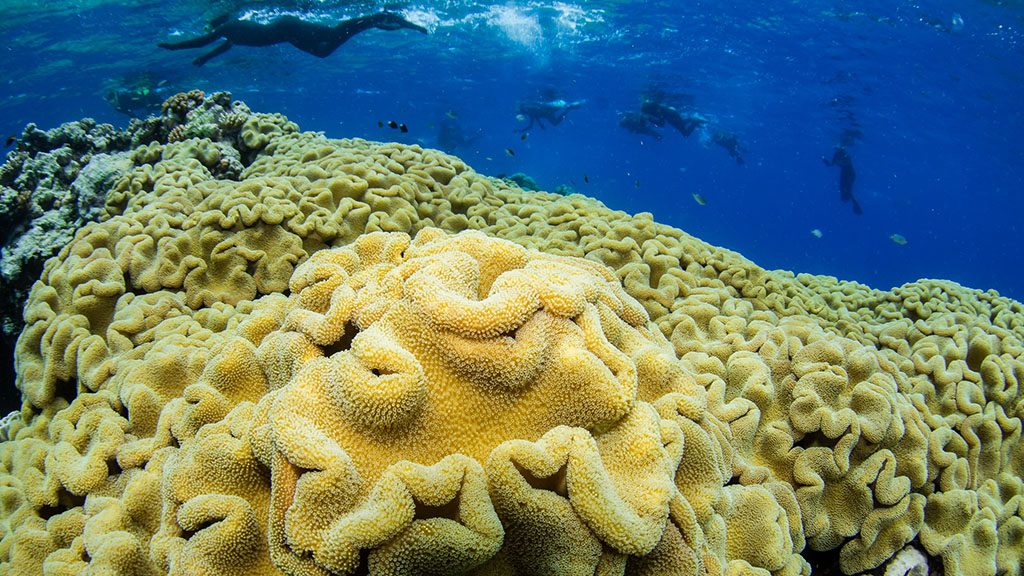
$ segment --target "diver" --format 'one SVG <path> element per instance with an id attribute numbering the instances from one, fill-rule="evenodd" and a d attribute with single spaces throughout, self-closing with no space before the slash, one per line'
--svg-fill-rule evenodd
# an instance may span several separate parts
<path id="1" fill-rule="evenodd" d="M 696 132 L 705 147 L 715 144 L 725 149 L 738 165 L 745 165 L 744 154 L 746 150 L 736 134 L 722 129 L 706 117 L 694 111 L 686 111 L 668 103 L 669 99 L 688 107 L 692 106 L 693 98 L 689 94 L 673 95 L 657 88 L 652 88 L 641 97 L 640 112 L 628 112 L 619 114 L 619 126 L 633 133 L 649 135 L 661 140 L 661 134 L 655 129 L 670 125 L 686 138 Z"/>
<path id="2" fill-rule="evenodd" d="M 114 109 L 129 116 L 140 117 L 145 114 L 159 112 L 161 105 L 173 92 L 167 85 L 167 81 L 154 82 L 150 75 L 144 73 L 132 76 L 126 76 L 108 83 L 103 97 Z"/>
<path id="3" fill-rule="evenodd" d="M 651 136 L 660 141 L 662 139 L 662 135 L 654 129 L 649 121 L 647 116 L 639 112 L 628 112 L 619 114 L 619 126 L 634 134 L 647 135 Z"/>
<path id="4" fill-rule="evenodd" d="M 201 66 L 213 58 L 224 53 L 236 44 L 247 46 L 265 46 L 286 42 L 303 51 L 324 59 L 356 34 L 374 28 L 385 30 L 413 29 L 426 34 L 427 29 L 409 21 L 396 12 L 386 11 L 342 21 L 332 26 L 305 21 L 295 16 L 288 15 L 277 17 L 267 23 L 263 23 L 235 18 L 229 15 L 220 16 L 209 23 L 210 32 L 196 38 L 174 42 L 159 43 L 159 47 L 171 50 L 198 48 L 208 45 L 223 37 L 225 42 L 192 61 L 194 65 Z"/>
<path id="5" fill-rule="evenodd" d="M 526 133 L 536 122 L 543 130 L 545 127 L 544 120 L 554 126 L 560 124 L 571 110 L 581 107 L 586 101 L 582 100 L 569 102 L 557 96 L 553 90 L 542 91 L 540 100 L 519 102 L 517 118 L 521 121 L 529 120 L 529 124 L 520 131 Z"/>
<path id="6" fill-rule="evenodd" d="M 863 213 L 862 209 L 857 200 L 853 194 L 853 186 L 856 178 L 856 174 L 851 157 L 843 145 L 836 146 L 832 159 L 828 159 L 824 157 L 822 159 L 826 166 L 837 166 L 840 168 L 839 183 L 840 199 L 844 202 L 848 201 L 852 203 L 853 212 L 858 215 Z"/>
<path id="7" fill-rule="evenodd" d="M 718 145 L 725 149 L 738 165 L 744 165 L 745 161 L 743 154 L 746 150 L 739 141 L 738 137 L 733 133 L 716 128 L 710 130 L 702 129 L 709 136 L 701 138 L 706 142 L 713 143 Z"/>
<path id="8" fill-rule="evenodd" d="M 438 132 L 436 140 L 437 147 L 449 153 L 454 153 L 457 148 L 465 148 L 470 146 L 482 137 L 483 133 L 478 130 L 475 134 L 467 135 L 460 124 L 454 118 L 448 117 L 444 117 L 438 125 Z"/>
<path id="9" fill-rule="evenodd" d="M 690 136 L 694 130 L 707 123 L 707 119 L 694 112 L 681 112 L 676 108 L 667 104 L 658 96 L 644 96 L 641 101 L 640 113 L 647 117 L 650 122 L 656 126 L 661 127 L 667 123 L 672 126 L 685 137 Z"/>

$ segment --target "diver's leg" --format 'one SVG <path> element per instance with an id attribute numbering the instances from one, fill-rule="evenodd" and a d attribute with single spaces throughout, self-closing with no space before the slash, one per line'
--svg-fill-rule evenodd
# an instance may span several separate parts
<path id="1" fill-rule="evenodd" d="M 556 113 L 552 119 L 552 124 L 557 125 L 561 123 L 565 118 L 570 110 L 568 108 L 564 108 Z"/>
<path id="2" fill-rule="evenodd" d="M 318 41 L 314 38 L 302 37 L 296 37 L 294 38 L 289 38 L 288 42 L 297 49 L 319 58 L 325 58 L 331 55 L 341 44 L 341 42 L 336 42 L 329 39 L 325 41 Z"/>
<path id="3" fill-rule="evenodd" d="M 193 64 L 196 66 L 202 66 L 207 62 L 213 58 L 224 53 L 231 48 L 232 44 L 231 42 L 227 40 L 209 52 L 193 60 Z"/>
<path id="4" fill-rule="evenodd" d="M 855 179 L 850 169 L 846 167 L 841 168 L 839 186 L 842 200 L 846 201 L 853 198 L 853 188 Z"/>
<path id="5" fill-rule="evenodd" d="M 681 127 L 678 127 L 678 129 L 685 137 L 689 137 L 692 133 L 700 124 L 695 120 L 691 118 L 684 118 L 681 123 Z"/>
<path id="6" fill-rule="evenodd" d="M 685 137 L 689 137 L 698 126 L 698 124 L 687 118 L 676 115 L 668 118 L 668 123 L 674 127 L 677 131 Z"/>
<path id="7" fill-rule="evenodd" d="M 856 198 L 851 195 L 850 200 L 851 200 L 854 214 L 859 215 L 863 214 L 863 211 L 859 203 Z"/>
<path id="8" fill-rule="evenodd" d="M 195 38 L 184 40 L 177 42 L 167 42 L 159 43 L 158 46 L 165 49 L 174 50 L 197 48 L 205 46 L 213 42 L 221 36 L 213 32 Z"/>

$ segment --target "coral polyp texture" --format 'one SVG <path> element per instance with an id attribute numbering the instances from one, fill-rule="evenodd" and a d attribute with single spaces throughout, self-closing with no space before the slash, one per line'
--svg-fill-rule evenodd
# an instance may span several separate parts
<path id="1" fill-rule="evenodd" d="M 735 253 L 709 245 L 642 214 L 629 216 L 585 197 L 528 192 L 476 173 L 457 158 L 415 146 L 328 138 L 301 131 L 284 117 L 237 110 L 199 125 L 232 127 L 232 141 L 215 141 L 191 128 L 126 152 L 131 165 L 106 191 L 103 214 L 47 262 L 27 301 L 16 361 L 23 407 L 0 425 L 0 574 L 215 574 L 740 575 L 807 576 L 812 570 L 903 573 L 939 567 L 946 576 L 1021 576 L 1024 559 L 1024 446 L 1021 442 L 1024 308 L 1012 300 L 941 281 L 919 281 L 885 293 L 828 278 L 764 270 Z M 187 115 L 204 101 L 195 93 L 167 101 L 164 120 Z"/>

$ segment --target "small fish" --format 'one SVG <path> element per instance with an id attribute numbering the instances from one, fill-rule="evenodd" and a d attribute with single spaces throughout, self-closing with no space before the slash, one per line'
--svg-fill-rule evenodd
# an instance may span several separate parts
<path id="1" fill-rule="evenodd" d="M 908 241 L 905 237 L 897 233 L 893 233 L 895 234 L 890 235 L 889 239 L 893 242 L 898 245 L 906 245 Z"/>
<path id="2" fill-rule="evenodd" d="M 640 187 L 640 183 L 639 179 L 636 179 L 634 183 L 635 188 L 639 189 Z"/>
<path id="3" fill-rule="evenodd" d="M 382 121 L 379 121 L 377 122 L 378 128 L 382 128 L 384 125 Z"/>
<path id="4" fill-rule="evenodd" d="M 515 118 L 516 118 L 517 121 L 522 122 L 526 121 L 527 120 L 527 116 L 523 114 L 517 114 Z"/>
<path id="5" fill-rule="evenodd" d="M 392 120 L 388 122 L 388 126 L 393 129 L 397 129 L 399 126 L 397 122 L 393 120 Z"/>
<path id="6" fill-rule="evenodd" d="M 823 234 L 821 230 L 816 228 L 810 231 L 811 235 L 815 237 L 816 238 L 822 238 Z"/>
<path id="7" fill-rule="evenodd" d="M 701 206 L 705 206 L 707 203 L 705 199 L 701 194 L 697 193 L 693 193 L 692 196 L 694 200 L 697 204 Z"/>
<path id="8" fill-rule="evenodd" d="M 587 174 L 584 174 L 583 179 L 585 184 L 589 184 L 589 178 Z"/>
<path id="9" fill-rule="evenodd" d="M 16 142 L 17 138 L 16 136 L 12 135 L 8 137 L 7 138 L 5 142 L 5 146 L 9 147 Z"/>
<path id="10" fill-rule="evenodd" d="M 408 133 L 408 128 L 406 124 L 404 123 L 403 123 L 399 125 L 399 128 L 402 133 Z"/>
<path id="11" fill-rule="evenodd" d="M 511 148 L 506 148 L 505 151 L 508 156 L 513 157 L 515 156 L 515 151 Z"/>
<path id="12" fill-rule="evenodd" d="M 452 119 L 456 119 L 458 116 L 456 112 L 450 110 L 445 113 L 445 114 L 448 118 Z"/>
<path id="13" fill-rule="evenodd" d="M 528 133 L 525 133 L 525 132 L 521 135 L 520 140 L 522 141 L 526 141 L 528 137 Z"/>

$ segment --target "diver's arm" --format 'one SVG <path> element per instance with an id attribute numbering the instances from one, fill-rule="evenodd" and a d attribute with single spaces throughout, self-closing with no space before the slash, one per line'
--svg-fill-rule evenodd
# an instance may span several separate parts
<path id="1" fill-rule="evenodd" d="M 640 133 L 649 135 L 659 141 L 664 137 L 658 132 L 648 127 L 644 127 L 640 132 Z"/>
<path id="2" fill-rule="evenodd" d="M 823 157 L 822 158 L 823 162 L 828 166 L 838 166 L 842 167 L 850 162 L 850 156 L 841 148 L 837 148 L 830 161 Z"/>
<path id="3" fill-rule="evenodd" d="M 852 203 L 852 206 L 854 214 L 859 215 L 863 214 L 863 210 L 858 201 L 851 195 L 850 199 Z"/>
<path id="4" fill-rule="evenodd" d="M 195 38 L 184 40 L 177 42 L 163 42 L 158 44 L 159 47 L 170 50 L 176 50 L 196 48 L 205 46 L 215 41 L 222 35 L 215 31 Z"/>
<path id="5" fill-rule="evenodd" d="M 211 59 L 224 53 L 230 49 L 232 45 L 232 41 L 226 40 L 225 41 L 209 52 L 193 60 L 193 64 L 196 66 L 202 66 Z"/>

